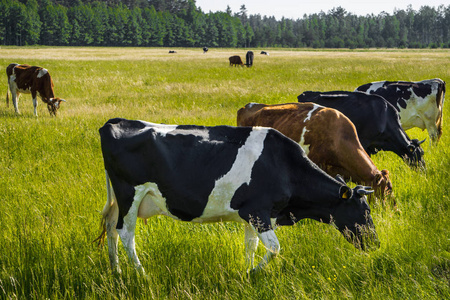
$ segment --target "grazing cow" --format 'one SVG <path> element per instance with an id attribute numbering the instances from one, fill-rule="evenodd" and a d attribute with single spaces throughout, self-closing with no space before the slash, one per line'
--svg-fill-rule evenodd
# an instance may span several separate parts
<path id="1" fill-rule="evenodd" d="M 382 81 L 369 83 L 358 87 L 355 91 L 359 91 L 374 94 L 380 95 L 390 103 L 398 110 L 402 127 L 406 130 L 415 127 L 422 129 L 427 129 L 431 141 L 437 144 L 442 134 L 442 127 L 443 109 L 445 94 L 445 82 L 439 78 L 414 82 L 398 81 Z"/>
<path id="2" fill-rule="evenodd" d="M 280 246 L 274 231 L 276 225 L 291 225 L 304 218 L 311 218 L 325 223 L 333 222 L 346 238 L 357 247 L 365 249 L 379 244 L 365 195 L 370 192 L 360 185 L 352 189 L 341 180 L 330 177 L 309 160 L 298 144 L 271 128 L 232 127 L 228 126 L 207 127 L 188 125 L 165 125 L 116 118 L 109 120 L 100 130 L 101 144 L 107 180 L 107 201 L 102 212 L 103 231 L 97 239 L 101 245 L 107 235 L 110 262 L 113 269 L 119 271 L 117 246 L 119 236 L 127 253 L 138 269 L 144 272 L 135 250 L 134 236 L 137 217 L 145 219 L 155 215 L 165 215 L 178 220 L 201 223 L 206 222 L 234 221 L 245 223 L 245 242 L 247 265 L 252 268 L 254 255 L 260 238 L 268 251 L 256 269 L 260 269 L 279 252 Z"/>
<path id="3" fill-rule="evenodd" d="M 207 53 L 209 49 L 207 47 L 203 47 L 203 54 Z"/>
<path id="4" fill-rule="evenodd" d="M 65 102 L 65 99 L 56 98 L 54 97 L 53 82 L 48 70 L 40 67 L 27 65 L 25 64 L 21 65 L 13 63 L 6 68 L 6 72 L 8 80 L 8 86 L 11 93 L 14 107 L 17 114 L 20 114 L 18 106 L 18 100 L 20 93 L 29 94 L 31 93 L 34 107 L 34 115 L 37 116 L 37 94 L 41 98 L 43 102 L 47 104 L 50 115 L 55 115 L 60 106 L 61 102 Z M 9 94 L 7 90 L 6 101 L 9 107 Z"/>
<path id="5" fill-rule="evenodd" d="M 395 108 L 380 96 L 376 95 L 371 95 L 360 92 L 353 92 L 333 91 L 324 93 L 318 92 L 305 92 L 297 97 L 299 102 L 313 102 L 324 106 L 333 108 L 338 110 L 351 120 L 357 131 L 359 140 L 366 152 L 370 155 L 377 153 L 378 150 L 391 151 L 395 153 L 406 161 L 410 166 L 426 166 L 422 156 L 424 153 L 420 145 L 422 143 L 415 139 L 411 141 L 401 126 L 399 116 Z"/>
<path id="6" fill-rule="evenodd" d="M 230 66 L 234 65 L 236 67 L 238 65 L 244 66 L 243 62 L 241 58 L 242 57 L 235 55 L 237 56 L 233 56 L 229 57 L 230 65 Z"/>
<path id="7" fill-rule="evenodd" d="M 261 53 L 259 54 L 265 55 L 269 55 L 269 53 L 265 51 L 261 51 Z"/>
<path id="8" fill-rule="evenodd" d="M 246 65 L 247 67 L 251 67 L 253 65 L 254 55 L 253 51 L 248 51 L 246 54 Z"/>
<path id="9" fill-rule="evenodd" d="M 370 185 L 375 190 L 375 194 L 384 200 L 386 194 L 392 193 L 392 186 L 387 169 L 379 171 L 363 148 L 360 143 L 353 123 L 339 111 L 312 103 L 294 103 L 270 105 L 250 103 L 237 111 L 237 126 L 261 126 L 275 128 L 288 137 L 299 143 L 309 158 L 330 176 L 342 175 L 344 179 L 365 185 Z"/>

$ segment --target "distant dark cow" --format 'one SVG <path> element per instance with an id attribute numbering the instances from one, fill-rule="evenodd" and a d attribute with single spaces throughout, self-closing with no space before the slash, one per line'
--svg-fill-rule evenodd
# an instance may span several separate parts
<path id="1" fill-rule="evenodd" d="M 237 111 L 237 126 L 263 126 L 275 128 L 288 137 L 299 143 L 309 158 L 329 175 L 334 177 L 339 174 L 348 180 L 365 185 L 370 185 L 375 190 L 375 194 L 384 200 L 386 195 L 392 192 L 392 184 L 389 178 L 389 172 L 385 170 L 379 171 L 365 151 L 359 142 L 356 130 L 352 122 L 339 111 L 312 103 L 294 103 L 270 105 L 250 103 Z"/>
<path id="2" fill-rule="evenodd" d="M 253 65 L 254 55 L 253 51 L 248 51 L 246 54 L 246 65 L 247 67 L 251 67 Z"/>
<path id="3" fill-rule="evenodd" d="M 269 55 L 269 53 L 265 51 L 261 51 L 261 53 L 259 54 L 265 55 Z"/>
<path id="4" fill-rule="evenodd" d="M 443 109 L 445 94 L 445 82 L 439 78 L 414 82 L 396 81 L 382 81 L 369 83 L 358 87 L 355 91 L 367 92 L 367 93 L 380 95 L 390 103 L 398 110 L 402 127 L 406 130 L 415 127 L 422 129 L 427 129 L 431 141 L 437 143 L 442 135 L 442 127 Z"/>
<path id="5" fill-rule="evenodd" d="M 229 57 L 230 65 L 230 66 L 234 65 L 235 66 L 239 65 L 244 66 L 243 62 L 241 58 L 242 57 L 235 55 L 237 56 L 233 56 Z"/>
<path id="6" fill-rule="evenodd" d="M 169 50 L 169 54 L 172 54 L 177 53 L 175 50 Z"/>
<path id="7" fill-rule="evenodd" d="M 107 234 L 110 262 L 113 270 L 121 271 L 118 264 L 118 237 L 122 240 L 125 249 L 137 268 L 144 272 L 135 250 L 135 229 L 137 217 L 145 219 L 155 215 L 166 215 L 178 220 L 201 223 L 206 222 L 234 221 L 245 223 L 245 237 L 246 259 L 249 267 L 253 267 L 253 258 L 260 238 L 268 251 L 256 269 L 261 268 L 279 252 L 280 246 L 274 231 L 276 225 L 292 225 L 305 217 L 328 223 L 332 221 L 348 240 L 364 250 L 368 246 L 379 246 L 369 207 L 365 196 L 369 191 L 359 185 L 352 190 L 343 182 L 330 177 L 308 159 L 298 144 L 271 128 L 232 127 L 228 126 L 207 127 L 187 125 L 165 125 L 121 119 L 111 119 L 100 130 L 101 144 L 107 180 L 107 201 L 103 209 L 103 231 L 97 239 L 101 244 Z"/>
<path id="8" fill-rule="evenodd" d="M 13 63 L 6 68 L 6 72 L 8 80 L 8 86 L 11 93 L 14 107 L 17 114 L 21 114 L 18 107 L 18 100 L 20 93 L 29 94 L 31 93 L 34 107 L 34 115 L 37 116 L 37 94 L 41 98 L 43 102 L 47 104 L 50 115 L 55 115 L 60 106 L 61 102 L 65 102 L 65 99 L 56 98 L 54 97 L 53 84 L 52 78 L 47 70 L 40 67 L 27 65 L 25 64 L 21 65 Z M 6 101 L 9 107 L 9 94 L 7 90 Z"/>
<path id="9" fill-rule="evenodd" d="M 415 139 L 411 141 L 401 126 L 399 116 L 395 108 L 380 96 L 357 92 L 332 91 L 323 93 L 319 92 L 305 92 L 297 97 L 299 102 L 313 102 L 324 106 L 333 108 L 338 110 L 350 119 L 356 128 L 361 145 L 369 155 L 376 154 L 378 150 L 391 151 L 395 153 L 402 158 L 409 164 L 413 166 L 424 166 L 425 163 L 422 157 L 424 153 L 420 145 L 422 143 Z"/>
<path id="10" fill-rule="evenodd" d="M 203 47 L 203 52 L 205 55 L 206 51 L 207 53 L 209 49 L 207 47 Z"/>

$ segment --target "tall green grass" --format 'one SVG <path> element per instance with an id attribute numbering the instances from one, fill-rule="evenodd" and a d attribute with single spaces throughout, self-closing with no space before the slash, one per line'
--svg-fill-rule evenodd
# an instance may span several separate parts
<path id="1" fill-rule="evenodd" d="M 239 49 L 212 49 L 206 54 L 194 49 L 178 49 L 175 55 L 162 48 L 1 48 L 0 53 L 0 72 L 11 62 L 25 63 L 47 67 L 52 75 L 57 96 L 66 99 L 56 118 L 50 117 L 43 103 L 38 107 L 39 117 L 34 117 L 30 95 L 22 95 L 19 105 L 22 115 L 16 116 L 12 107 L 0 103 L 0 299 L 71 299 L 78 298 L 101 299 L 274 299 L 450 299 L 450 234 L 449 201 L 450 139 L 447 128 L 449 109 L 444 107 L 444 134 L 437 148 L 424 143 L 427 171 L 415 171 L 409 168 L 393 153 L 383 152 L 372 157 L 379 169 L 389 169 L 394 187 L 394 191 L 401 213 L 397 214 L 378 203 L 372 204 L 372 213 L 381 242 L 381 249 L 369 252 L 361 252 L 345 241 L 333 227 L 306 219 L 291 227 L 279 228 L 277 232 L 282 248 L 279 256 L 261 273 L 248 277 L 245 271 L 243 227 L 234 223 L 200 225 L 174 221 L 164 217 L 153 217 L 146 225 L 138 221 L 136 241 L 137 251 L 148 277 L 139 276 L 128 262 L 124 250 L 120 248 L 121 275 L 113 275 L 110 270 L 106 247 L 99 250 L 91 241 L 99 234 L 100 212 L 106 200 L 105 183 L 98 130 L 109 118 L 120 117 L 172 124 L 235 125 L 236 111 L 248 102 L 272 103 L 295 102 L 297 95 L 306 90 L 351 90 L 367 82 L 387 79 L 420 80 L 438 77 L 450 82 L 450 52 L 445 50 L 401 51 L 368 50 L 364 51 L 317 51 L 269 49 L 270 57 L 256 54 L 253 68 L 228 67 L 228 57 L 237 54 L 244 56 L 246 51 Z M 411 138 L 425 139 L 428 133 L 415 129 L 407 131 Z M 0 93 L 6 93 L 6 75 L 0 83 Z M 259 258 L 265 253 L 261 245 L 257 253 Z"/>

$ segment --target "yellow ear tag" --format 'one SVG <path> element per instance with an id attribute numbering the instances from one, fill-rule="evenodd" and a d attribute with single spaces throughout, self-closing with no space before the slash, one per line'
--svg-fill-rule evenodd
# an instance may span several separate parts
<path id="1" fill-rule="evenodd" d="M 346 190 L 342 196 L 343 199 L 348 199 L 349 195 L 348 196 L 349 191 L 347 189 L 347 192 Z"/>

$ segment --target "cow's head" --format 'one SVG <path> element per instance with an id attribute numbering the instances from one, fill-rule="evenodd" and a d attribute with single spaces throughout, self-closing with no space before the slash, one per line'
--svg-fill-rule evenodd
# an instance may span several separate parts
<path id="1" fill-rule="evenodd" d="M 59 109 L 61 102 L 67 102 L 63 99 L 57 98 L 54 97 L 54 92 L 53 88 L 54 86 L 53 81 L 47 69 L 43 68 L 39 68 L 35 70 L 36 78 L 36 89 L 43 102 L 45 102 L 49 111 L 50 115 L 56 116 L 57 110 Z"/>
<path id="2" fill-rule="evenodd" d="M 424 142 L 425 142 L 426 139 L 420 141 L 417 139 L 413 139 L 407 147 L 407 151 L 404 157 L 405 161 L 412 167 L 426 168 L 425 167 L 425 162 L 423 158 L 424 152 L 420 145 Z"/>
<path id="3" fill-rule="evenodd" d="M 373 187 L 375 192 L 375 196 L 382 198 L 380 199 L 385 199 L 385 197 L 390 195 L 392 192 L 392 184 L 389 177 L 389 171 L 385 169 L 381 171 L 380 171 L 376 174 L 372 183 L 372 187 Z"/>
<path id="4" fill-rule="evenodd" d="M 59 108 L 61 104 L 61 102 L 66 102 L 66 100 L 58 98 L 50 98 L 47 102 L 47 107 L 49 111 L 50 115 L 52 115 L 56 116 L 57 111 Z"/>
<path id="5" fill-rule="evenodd" d="M 360 186 L 356 186 L 353 190 L 345 184 L 340 189 L 340 197 L 341 199 L 335 208 L 332 214 L 334 224 L 349 242 L 350 242 L 356 247 L 365 250 L 372 248 L 378 248 L 380 244 L 378 238 L 372 218 L 370 214 L 370 208 L 365 195 L 372 193 L 373 191 L 367 189 L 367 187 Z"/>
<path id="6" fill-rule="evenodd" d="M 240 126 L 254 126 L 256 121 L 255 119 L 255 115 L 266 106 L 265 104 L 261 104 L 255 103 L 252 102 L 247 104 L 242 108 L 238 110 L 237 115 L 237 125 Z"/>

